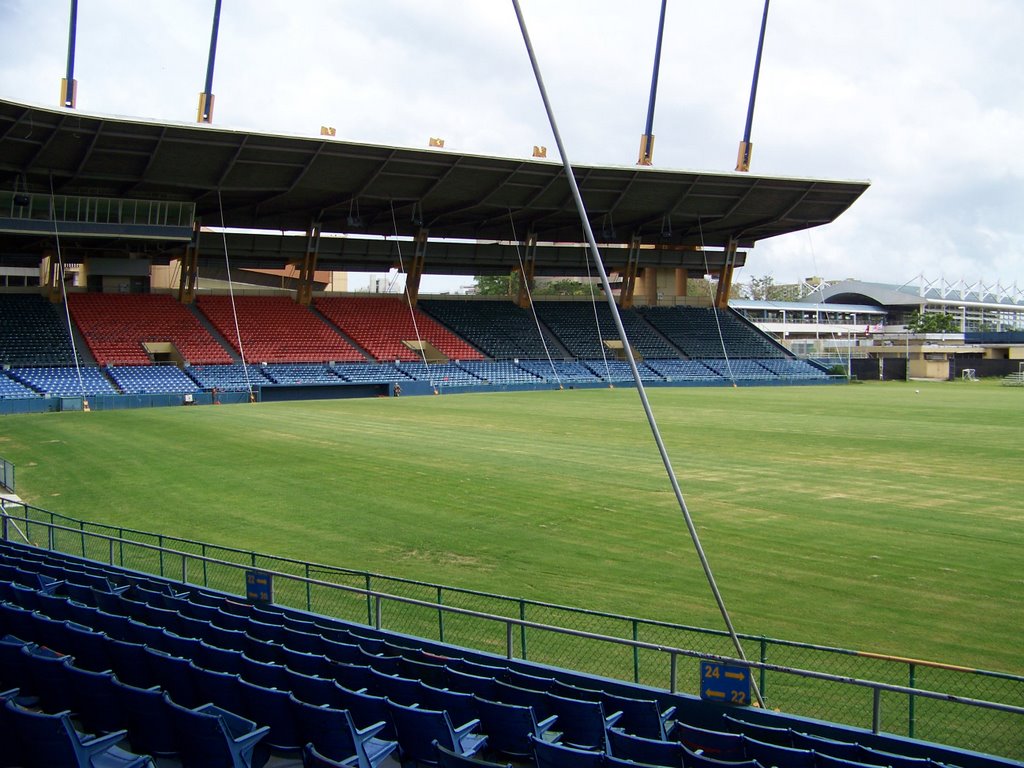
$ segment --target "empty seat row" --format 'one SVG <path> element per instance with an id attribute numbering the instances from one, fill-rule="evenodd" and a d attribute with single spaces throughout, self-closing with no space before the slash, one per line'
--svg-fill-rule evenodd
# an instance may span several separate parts
<path id="1" fill-rule="evenodd" d="M 803 768 L 863 768 L 863 764 L 899 768 L 936 768 L 928 759 L 756 722 L 719 714 L 716 727 L 677 719 L 675 709 L 637 689 L 635 698 L 591 679 L 406 638 L 283 607 L 240 603 L 225 595 L 169 582 L 21 545 L 0 542 L 0 636 L 7 633 L 70 655 L 59 663 L 41 662 L 52 679 L 77 674 L 79 682 L 42 695 L 48 707 L 74 706 L 75 690 L 93 683 L 139 690 L 159 686 L 160 706 L 176 705 L 192 712 L 209 704 L 268 728 L 263 744 L 280 753 L 304 747 L 309 722 L 330 710 L 347 712 L 352 724 L 344 732 L 373 733 L 368 744 L 385 751 L 392 740 L 403 760 L 438 761 L 435 739 L 458 757 L 478 752 L 548 765 L 622 765 L 623 759 L 649 765 L 713 768 L 772 766 Z M 8 649 L 0 647 L 0 683 L 41 687 L 47 678 L 21 679 Z"/>

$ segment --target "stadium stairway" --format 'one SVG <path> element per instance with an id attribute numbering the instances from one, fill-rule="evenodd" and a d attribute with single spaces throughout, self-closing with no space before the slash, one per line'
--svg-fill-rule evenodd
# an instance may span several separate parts
<path id="1" fill-rule="evenodd" d="M 202 312 L 198 308 L 195 303 L 185 305 L 190 313 L 197 319 L 202 326 L 217 342 L 221 347 L 230 357 L 233 363 L 241 363 L 241 358 L 232 345 L 227 340 Z"/>
<path id="2" fill-rule="evenodd" d="M 100 745 L 93 767 L 151 765 L 132 755 L 154 755 L 163 766 L 218 765 L 253 768 L 306 765 L 371 767 L 404 764 L 478 765 L 472 754 L 521 766 L 678 766 L 706 768 L 883 768 L 1010 768 L 1012 761 L 951 748 L 761 711 L 710 706 L 695 698 L 486 654 L 275 605 L 242 602 L 235 596 L 21 544 L 0 541 L 0 726 L 7 745 L 15 732 L 21 756 L 6 751 L 0 761 L 5 766 L 52 764 L 38 757 L 46 751 L 14 722 L 48 713 L 66 740 Z M 90 741 L 84 732 L 116 734 L 107 739 Z M 521 722 L 521 732 L 509 733 L 503 724 Z M 453 754 L 438 753 L 433 740 Z"/>

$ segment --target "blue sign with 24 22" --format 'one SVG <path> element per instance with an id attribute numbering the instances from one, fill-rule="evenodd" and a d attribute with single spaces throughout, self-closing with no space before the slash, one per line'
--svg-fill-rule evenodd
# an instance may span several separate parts
<path id="1" fill-rule="evenodd" d="M 701 660 L 700 665 L 700 695 L 702 699 L 743 706 L 749 705 L 751 689 L 750 676 L 749 670 L 745 667 L 728 665 L 723 663 Z"/>

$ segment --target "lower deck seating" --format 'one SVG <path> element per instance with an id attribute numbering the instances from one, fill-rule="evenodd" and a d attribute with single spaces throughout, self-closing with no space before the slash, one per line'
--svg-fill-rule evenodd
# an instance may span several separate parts
<path id="1" fill-rule="evenodd" d="M 10 377 L 4 372 L 0 371 L 0 399 L 18 399 L 39 397 L 40 393 L 25 384 Z"/>
<path id="2" fill-rule="evenodd" d="M 492 744 L 483 723 L 496 708 L 479 704 L 486 701 L 532 710 L 534 716 L 521 719 L 538 765 L 630 765 L 625 760 L 665 766 L 664 756 L 681 757 L 683 766 L 756 768 L 757 764 L 806 768 L 930 768 L 937 764 L 975 768 L 1009 768 L 1011 761 L 762 711 L 731 710 L 727 715 L 694 699 L 400 636 L 282 606 L 245 604 L 235 597 L 9 541 L 0 544 L 0 690 L 18 688 L 45 707 L 66 708 L 84 722 L 127 731 L 127 746 L 140 753 L 186 757 L 193 748 L 202 715 L 218 711 L 234 726 L 210 738 L 209 748 L 249 757 L 217 764 L 259 768 L 268 755 L 293 755 L 307 738 L 318 754 L 338 746 L 322 726 L 329 710 L 349 712 L 332 718 L 337 732 L 350 735 L 338 761 L 373 768 L 393 752 L 404 761 L 431 759 L 425 748 L 436 739 L 456 754 L 523 760 L 521 741 L 506 733 Z M 246 753 L 241 743 L 262 745 Z"/>
<path id="3" fill-rule="evenodd" d="M 594 383 L 601 380 L 591 369 L 580 362 L 559 360 L 522 360 L 518 362 L 520 367 L 546 381 L 568 383 Z"/>
<path id="4" fill-rule="evenodd" d="M 412 380 L 410 376 L 391 364 L 363 363 L 353 363 L 351 364 L 334 364 L 333 369 L 337 375 L 346 381 L 354 383 L 399 383 Z"/>
<path id="5" fill-rule="evenodd" d="M 428 364 L 413 362 L 396 363 L 396 367 L 411 378 L 420 381 L 428 382 L 435 386 L 444 387 L 457 387 L 478 385 L 483 383 L 483 379 L 455 363 Z"/>
<path id="6" fill-rule="evenodd" d="M 180 367 L 169 365 L 141 365 L 139 366 L 110 366 L 105 370 L 124 394 L 173 393 L 194 393 L 200 388 Z"/>
<path id="7" fill-rule="evenodd" d="M 251 386 L 257 386 L 271 382 L 263 374 L 260 366 L 248 365 L 244 366 L 240 363 L 227 365 L 189 366 L 185 369 L 189 376 L 205 389 L 216 388 L 223 391 L 245 391 Z"/>
<path id="8" fill-rule="evenodd" d="M 624 381 L 634 381 L 634 376 L 628 362 L 617 360 L 587 360 L 582 362 L 600 379 L 613 382 Z M 663 381 L 663 376 L 642 362 L 636 365 L 642 381 Z"/>
<path id="9" fill-rule="evenodd" d="M 63 397 L 106 394 L 116 394 L 117 390 L 101 369 L 94 366 L 82 366 L 78 368 L 71 366 L 60 366 L 56 367 L 39 367 L 11 368 L 8 373 L 12 378 L 33 389 L 50 396 Z"/>
<path id="10" fill-rule="evenodd" d="M 493 384 L 535 384 L 540 382 L 541 378 L 516 364 L 510 361 L 461 361 L 459 366 L 482 381 Z"/>
<path id="11" fill-rule="evenodd" d="M 295 363 L 287 364 L 279 363 L 262 366 L 262 372 L 270 381 L 276 384 L 338 384 L 342 382 L 341 378 L 333 368 L 323 363 Z"/>

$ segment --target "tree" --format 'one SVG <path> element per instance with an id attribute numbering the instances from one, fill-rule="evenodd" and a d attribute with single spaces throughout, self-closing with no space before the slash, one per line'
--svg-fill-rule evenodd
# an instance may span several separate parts
<path id="1" fill-rule="evenodd" d="M 915 310 L 910 317 L 907 323 L 907 327 L 910 332 L 916 334 L 939 333 L 952 333 L 960 331 L 960 322 L 957 317 L 948 313 L 925 313 Z"/>
<path id="2" fill-rule="evenodd" d="M 754 300 L 777 301 L 795 301 L 799 299 L 799 286 L 794 284 L 775 284 L 772 274 L 760 277 L 752 276 L 746 292 L 749 298 Z"/>
<path id="3" fill-rule="evenodd" d="M 519 290 L 519 273 L 514 271 L 505 275 L 481 275 L 474 278 L 477 295 L 494 296 L 511 296 Z"/>
<path id="4" fill-rule="evenodd" d="M 603 292 L 601 286 L 570 279 L 558 279 L 538 285 L 534 293 L 540 295 L 578 296 L 583 295 L 589 296 L 593 290 L 594 295 L 601 295 Z"/>

